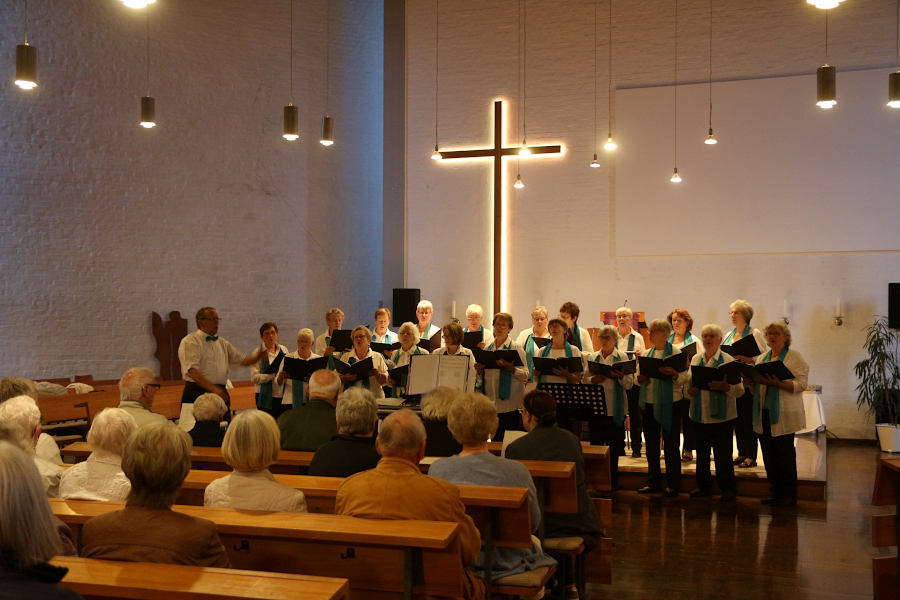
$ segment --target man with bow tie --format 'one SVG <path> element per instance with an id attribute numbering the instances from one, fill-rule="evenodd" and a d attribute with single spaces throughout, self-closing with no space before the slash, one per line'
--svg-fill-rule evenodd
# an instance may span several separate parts
<path id="1" fill-rule="evenodd" d="M 179 426 L 188 430 L 193 426 L 193 403 L 196 398 L 207 392 L 219 395 L 230 408 L 230 400 L 226 387 L 229 365 L 248 366 L 259 361 L 265 351 L 264 347 L 260 347 L 254 352 L 248 355 L 240 353 L 231 343 L 217 335 L 220 319 L 216 310 L 212 307 L 203 307 L 196 312 L 196 321 L 198 330 L 185 336 L 180 343 L 178 353 L 185 385 L 181 400 L 182 404 Z"/>

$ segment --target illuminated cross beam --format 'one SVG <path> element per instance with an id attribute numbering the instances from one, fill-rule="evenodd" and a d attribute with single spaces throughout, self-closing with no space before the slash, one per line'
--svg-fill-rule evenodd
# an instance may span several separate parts
<path id="1" fill-rule="evenodd" d="M 502 244 L 503 219 L 502 208 L 503 197 L 502 180 L 502 158 L 506 156 L 513 156 L 520 157 L 519 153 L 523 146 L 509 147 L 503 147 L 503 104 L 502 100 L 495 100 L 494 105 L 494 135 L 492 148 L 464 150 L 444 151 L 440 152 L 442 159 L 479 158 L 493 158 L 493 195 L 494 217 L 493 240 L 493 314 L 499 313 L 501 304 Z M 532 155 L 545 154 L 559 154 L 563 151 L 561 145 L 548 145 L 546 146 L 528 146 Z"/>

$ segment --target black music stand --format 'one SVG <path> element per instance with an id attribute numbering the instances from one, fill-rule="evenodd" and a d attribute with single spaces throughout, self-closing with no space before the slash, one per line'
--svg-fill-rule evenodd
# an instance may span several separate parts
<path id="1" fill-rule="evenodd" d="M 538 384 L 537 389 L 546 391 L 552 395 L 556 401 L 557 407 L 557 422 L 566 423 L 573 421 L 587 421 L 595 418 L 608 416 L 604 389 L 602 385 L 578 383 L 579 384 L 542 382 Z"/>

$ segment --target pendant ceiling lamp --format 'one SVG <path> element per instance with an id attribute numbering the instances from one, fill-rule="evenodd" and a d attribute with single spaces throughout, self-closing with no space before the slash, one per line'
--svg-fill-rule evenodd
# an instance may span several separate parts
<path id="1" fill-rule="evenodd" d="M 140 9 L 145 8 L 150 4 L 156 3 L 156 0 L 121 0 L 122 4 L 127 7 L 136 9 Z"/>
<path id="2" fill-rule="evenodd" d="M 834 67 L 828 64 L 828 13 L 826 10 L 825 15 L 825 64 L 821 66 L 817 69 L 817 106 L 823 109 L 831 109 L 837 104 L 836 97 L 836 72 Z"/>
<path id="3" fill-rule="evenodd" d="M 612 75 L 613 62 L 612 64 L 613 48 L 612 19 L 613 9 L 613 0 L 609 0 L 609 9 L 608 32 L 609 39 L 608 50 L 608 138 L 604 146 L 605 150 L 612 151 L 616 149 L 617 145 L 613 138 L 612 115 L 613 96 Z"/>
<path id="4" fill-rule="evenodd" d="M 326 28 L 326 55 L 325 86 L 326 90 L 325 115 L 323 118 L 322 133 L 320 140 L 321 145 L 328 147 L 334 144 L 334 120 L 329 116 L 328 111 L 330 96 L 330 43 L 331 1 L 328 0 L 327 5 Z"/>
<path id="5" fill-rule="evenodd" d="M 149 129 L 156 126 L 155 115 L 155 100 L 150 93 L 150 54 L 149 11 L 145 12 L 146 20 L 146 68 L 147 90 L 147 95 L 141 97 L 140 101 L 141 117 L 140 126 Z"/>
<path id="6" fill-rule="evenodd" d="M 297 107 L 293 105 L 292 100 L 288 105 L 283 108 L 283 132 L 282 137 L 288 141 L 295 141 L 300 137 L 299 133 L 299 111 Z M 290 97 L 293 98 L 293 37 L 293 13 L 294 1 L 290 0 L 290 68 Z"/>
<path id="7" fill-rule="evenodd" d="M 680 183 L 682 179 L 678 172 L 677 165 L 677 99 L 678 77 L 678 16 L 678 0 L 674 0 L 674 29 L 675 33 L 674 48 L 674 74 L 673 97 L 673 157 L 674 169 L 673 174 L 670 178 L 671 183 Z"/>
<path id="8" fill-rule="evenodd" d="M 712 122 L 712 50 L 713 28 L 713 2 L 710 0 L 709 5 L 709 54 L 708 87 L 709 109 L 709 121 L 708 134 L 704 141 L 705 145 L 715 145 L 718 141 L 713 131 Z"/>
<path id="9" fill-rule="evenodd" d="M 430 158 L 433 160 L 441 160 L 442 156 L 439 150 L 438 141 L 438 121 L 439 99 L 439 8 L 440 0 L 436 0 L 435 5 L 435 80 L 434 85 L 435 113 L 434 117 L 435 121 L 435 142 L 434 151 Z"/>
<path id="10" fill-rule="evenodd" d="M 28 43 L 27 31 L 28 29 L 28 5 L 26 0 L 24 7 L 24 13 L 25 31 L 24 44 L 16 45 L 16 77 L 14 81 L 15 85 L 24 90 L 31 90 L 37 86 L 36 75 L 36 57 L 37 53 L 36 48 Z"/>
<path id="11" fill-rule="evenodd" d="M 846 0 L 807 0 L 807 4 L 813 5 L 818 8 L 826 10 L 831 9 L 836 7 Z"/>
<path id="12" fill-rule="evenodd" d="M 897 71 L 889 75 L 889 99 L 887 105 L 892 108 L 900 109 L 900 0 L 897 0 L 896 17 L 896 31 L 895 54 L 895 63 L 898 67 Z"/>

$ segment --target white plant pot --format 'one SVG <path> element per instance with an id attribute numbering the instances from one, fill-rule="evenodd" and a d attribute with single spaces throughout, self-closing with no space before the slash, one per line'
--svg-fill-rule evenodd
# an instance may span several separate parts
<path id="1" fill-rule="evenodd" d="M 900 452 L 900 426 L 895 426 L 888 423 L 876 424 L 876 430 L 882 452 Z"/>

